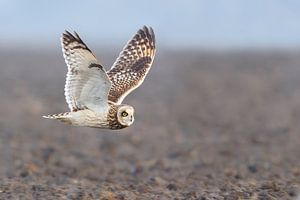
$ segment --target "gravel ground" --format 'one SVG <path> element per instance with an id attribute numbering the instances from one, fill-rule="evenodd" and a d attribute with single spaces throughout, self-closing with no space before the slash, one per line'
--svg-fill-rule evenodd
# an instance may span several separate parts
<path id="1" fill-rule="evenodd" d="M 134 105 L 136 112 L 136 121 L 131 127 L 118 131 L 113 131 L 69 126 L 62 123 L 41 118 L 43 114 L 55 113 L 68 110 L 64 100 L 63 91 L 66 69 L 60 50 L 53 51 L 28 51 L 0 50 L 0 178 L 0 199 L 100 199 L 105 200 L 130 199 L 154 199 L 158 200 L 173 199 L 197 199 L 201 200 L 216 199 L 296 199 L 300 188 L 300 51 L 191 51 L 173 51 L 159 50 L 152 70 L 142 86 L 124 100 L 126 104 Z M 109 66 L 118 52 L 110 51 L 96 51 L 105 65 Z"/>

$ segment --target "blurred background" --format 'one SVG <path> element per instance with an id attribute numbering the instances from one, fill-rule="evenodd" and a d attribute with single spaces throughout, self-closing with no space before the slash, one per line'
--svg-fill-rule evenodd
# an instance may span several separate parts
<path id="1" fill-rule="evenodd" d="M 73 199 L 220 199 L 224 198 L 235 199 L 295 199 L 300 189 L 300 141 L 299 137 L 300 103 L 300 2 L 293 0 L 263 0 L 241 1 L 236 0 L 138 1 L 50 1 L 34 1 L 0 0 L 0 165 L 0 195 L 1 199 L 34 198 L 51 199 L 68 198 Z M 157 54 L 151 70 L 142 86 L 127 97 L 124 102 L 135 107 L 136 122 L 129 128 L 119 131 L 112 131 L 70 126 L 54 121 L 42 119 L 41 115 L 67 111 L 63 89 L 67 69 L 62 56 L 59 38 L 63 30 L 76 31 L 108 70 L 129 38 L 144 25 L 153 26 L 157 40 Z"/>
<path id="2" fill-rule="evenodd" d="M 132 0 L 127 2 L 113 0 L 108 2 L 100 1 L 88 1 L 84 3 L 80 1 L 54 1 L 50 4 L 45 1 L 28 1 L 24 2 L 15 0 L 9 1 L 1 0 L 0 5 L 0 13 L 2 29 L 1 34 L 1 43 L 20 46 L 30 44 L 33 48 L 37 45 L 47 45 L 51 47 L 58 47 L 57 40 L 63 30 L 76 30 L 92 44 L 96 46 L 110 45 L 118 45 L 128 39 L 128 35 L 132 35 L 137 28 L 146 25 L 152 25 L 156 32 L 159 46 L 164 46 L 172 48 L 231 48 L 260 47 L 267 48 L 298 47 L 300 43 L 300 26 L 298 22 L 300 15 L 298 11 L 300 5 L 299 1 L 255 0 L 246 2 L 235 0 L 214 0 L 210 1 L 204 0 L 189 0 L 185 2 L 174 0 L 144 2 Z"/>

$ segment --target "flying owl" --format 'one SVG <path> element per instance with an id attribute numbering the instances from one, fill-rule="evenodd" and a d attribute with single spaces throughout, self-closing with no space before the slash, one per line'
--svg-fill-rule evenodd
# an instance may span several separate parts
<path id="1" fill-rule="evenodd" d="M 131 105 L 121 104 L 125 97 L 135 89 L 141 85 L 150 69 L 155 55 L 155 36 L 152 28 L 144 26 L 130 39 L 109 71 L 106 71 L 96 58 L 92 52 L 82 40 L 76 32 L 72 34 L 66 30 L 62 35 L 61 40 L 63 55 L 68 68 L 65 86 L 65 96 L 70 112 L 43 116 L 44 118 L 55 119 L 73 125 L 109 129 L 121 129 L 130 126 L 134 121 L 134 109 Z"/>

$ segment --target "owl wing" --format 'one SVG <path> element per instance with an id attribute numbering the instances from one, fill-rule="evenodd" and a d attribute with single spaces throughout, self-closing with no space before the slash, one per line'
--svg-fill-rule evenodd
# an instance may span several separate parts
<path id="1" fill-rule="evenodd" d="M 103 67 L 99 63 L 91 51 L 81 39 L 75 31 L 73 36 L 70 32 L 66 31 L 66 32 L 62 34 L 61 41 L 64 59 L 68 67 L 67 78 L 66 76 L 65 93 L 66 101 L 71 111 L 75 111 L 84 109 L 89 108 L 93 110 L 100 109 L 107 105 L 108 95 L 111 85 L 111 83 Z"/>
<path id="2" fill-rule="evenodd" d="M 152 28 L 145 26 L 137 32 L 128 42 L 111 68 L 107 73 L 112 83 L 108 98 L 109 100 L 120 104 L 127 95 L 132 91 L 141 85 L 145 78 L 148 72 L 151 67 L 155 54 L 155 36 Z"/>

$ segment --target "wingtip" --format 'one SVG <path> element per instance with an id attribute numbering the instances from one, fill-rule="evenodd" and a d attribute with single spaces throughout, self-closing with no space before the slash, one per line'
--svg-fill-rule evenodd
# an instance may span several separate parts
<path id="1" fill-rule="evenodd" d="M 155 45 L 155 34 L 153 28 L 151 26 L 147 26 L 145 25 L 138 31 L 142 34 L 144 34 L 148 37 L 151 37 L 149 38 L 153 41 L 154 47 Z"/>
<path id="2" fill-rule="evenodd" d="M 62 34 L 63 35 L 67 35 L 65 36 L 69 35 L 73 35 L 67 30 L 65 30 Z"/>
<path id="3" fill-rule="evenodd" d="M 62 34 L 61 38 L 67 40 L 75 40 L 80 39 L 77 33 L 74 31 L 74 34 L 73 34 L 67 30 L 65 30 Z"/>
<path id="4" fill-rule="evenodd" d="M 74 32 L 72 33 L 67 30 L 65 30 L 62 34 L 61 38 L 61 42 L 63 43 L 67 43 L 66 44 L 71 42 L 76 41 L 83 44 L 84 46 L 85 44 L 79 35 L 76 31 L 72 31 Z M 88 47 L 87 49 L 89 50 Z"/>
<path id="5" fill-rule="evenodd" d="M 61 41 L 70 40 L 70 38 L 74 37 L 73 36 L 69 31 L 65 30 L 61 35 Z"/>
<path id="6" fill-rule="evenodd" d="M 77 39 L 81 42 L 83 43 L 82 39 L 81 38 L 77 32 L 75 31 L 74 30 L 74 34 Z"/>
<path id="7" fill-rule="evenodd" d="M 153 28 L 150 26 L 149 27 L 149 33 L 155 45 L 155 36 Z"/>
<path id="8" fill-rule="evenodd" d="M 153 32 L 153 28 L 150 26 L 145 25 L 140 29 L 146 32 L 152 33 Z"/>

